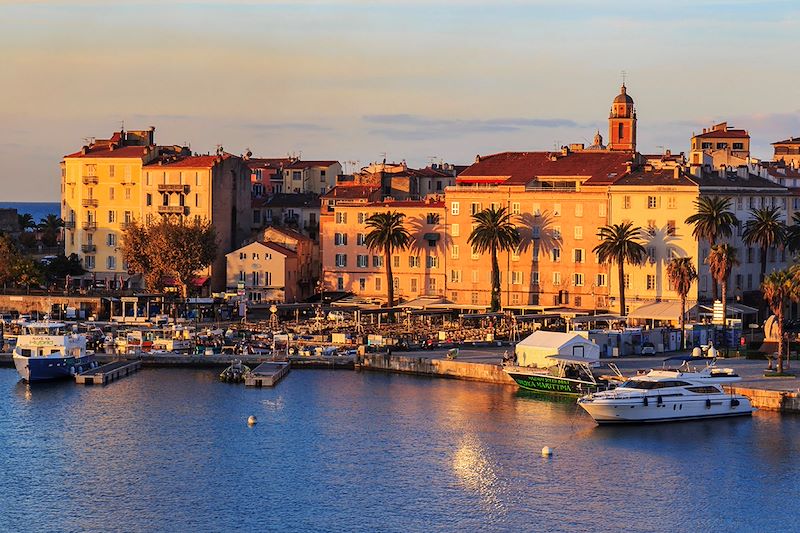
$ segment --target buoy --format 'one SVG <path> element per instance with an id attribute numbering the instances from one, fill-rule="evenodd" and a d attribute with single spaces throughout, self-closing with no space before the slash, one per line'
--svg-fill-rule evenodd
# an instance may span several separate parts
<path id="1" fill-rule="evenodd" d="M 257 420 L 255 416 L 252 415 L 248 418 L 247 422 L 249 426 L 252 426 L 256 424 L 257 422 Z"/>
<path id="2" fill-rule="evenodd" d="M 542 457 L 549 457 L 553 455 L 553 451 L 550 447 L 546 446 L 544 446 L 541 451 Z"/>

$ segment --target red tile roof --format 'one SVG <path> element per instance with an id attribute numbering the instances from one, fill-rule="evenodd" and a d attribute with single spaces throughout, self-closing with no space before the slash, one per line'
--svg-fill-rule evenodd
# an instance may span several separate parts
<path id="1" fill-rule="evenodd" d="M 800 137 L 794 138 L 796 137 L 791 137 L 791 138 L 771 143 L 773 145 L 778 145 L 787 144 L 796 145 L 800 144 Z"/>
<path id="2" fill-rule="evenodd" d="M 351 185 L 347 186 L 338 185 L 322 196 L 325 198 L 361 199 L 370 199 L 368 198 L 381 188 L 378 186 Z"/>
<path id="3" fill-rule="evenodd" d="M 310 237 L 291 229 L 277 226 L 268 226 L 261 231 L 273 230 L 286 236 L 293 239 L 300 241 L 311 241 Z"/>
<path id="4" fill-rule="evenodd" d="M 302 161 L 298 160 L 290 164 L 285 168 L 294 169 L 301 169 L 317 167 L 329 167 L 333 165 L 338 163 L 338 161 Z"/>
<path id="5" fill-rule="evenodd" d="M 626 172 L 626 164 L 634 158 L 633 152 L 621 151 L 588 151 L 586 152 L 572 152 L 565 156 L 558 152 L 506 152 L 482 157 L 458 176 L 457 183 L 502 183 L 508 185 L 525 185 L 537 177 L 586 177 L 586 184 L 609 184 Z"/>
<path id="6" fill-rule="evenodd" d="M 141 159 L 149 152 L 150 148 L 143 146 L 131 146 L 119 147 L 111 150 L 108 144 L 102 144 L 89 147 L 86 154 L 80 151 L 64 156 L 66 158 L 136 158 Z"/>
<path id="7" fill-rule="evenodd" d="M 621 177 L 613 183 L 616 186 L 643 186 L 647 187 L 656 186 L 697 186 L 697 183 L 691 179 L 691 176 L 687 176 L 684 172 L 680 172 L 676 179 L 675 170 L 671 168 L 647 170 L 643 168 L 639 168 Z"/>
<path id="8" fill-rule="evenodd" d="M 150 169 L 162 167 L 175 168 L 210 168 L 214 166 L 218 163 L 218 156 L 214 155 L 203 155 L 201 156 L 188 156 L 171 160 L 167 159 L 158 161 L 145 165 L 145 169 Z M 233 156 L 227 153 L 220 156 L 221 160 L 225 160 Z"/>
<path id="9" fill-rule="evenodd" d="M 297 256 L 296 252 L 278 244 L 270 241 L 257 241 L 261 244 L 288 257 L 295 257 Z"/>
<path id="10" fill-rule="evenodd" d="M 694 136 L 694 138 L 749 138 L 749 134 L 746 130 L 738 129 L 729 129 L 727 130 L 714 130 L 699 134 Z"/>
<path id="11" fill-rule="evenodd" d="M 433 201 L 429 202 L 427 201 L 405 200 L 388 200 L 384 201 L 372 202 L 366 205 L 372 207 L 396 207 L 401 208 L 405 207 L 410 208 L 426 207 L 435 208 L 444 208 L 445 204 L 444 201 Z"/>

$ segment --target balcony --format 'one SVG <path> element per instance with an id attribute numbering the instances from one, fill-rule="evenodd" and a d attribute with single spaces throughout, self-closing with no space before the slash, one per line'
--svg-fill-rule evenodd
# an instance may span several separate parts
<path id="1" fill-rule="evenodd" d="M 157 187 L 158 192 L 163 193 L 181 193 L 185 194 L 189 192 L 189 185 L 179 184 L 158 184 Z"/>
<path id="2" fill-rule="evenodd" d="M 120 227 L 123 231 L 124 230 L 132 226 L 133 225 L 133 221 L 124 221 L 120 223 Z"/>
<path id="3" fill-rule="evenodd" d="M 188 208 L 184 206 L 160 205 L 162 206 L 158 206 L 158 212 L 161 214 L 175 214 L 184 215 L 188 213 Z"/>
<path id="4" fill-rule="evenodd" d="M 97 185 L 99 181 L 98 177 L 96 176 L 82 176 L 82 181 L 84 185 Z"/>
<path id="5" fill-rule="evenodd" d="M 92 244 L 83 244 L 85 245 L 81 245 L 81 251 L 84 253 L 95 253 L 96 251 L 96 245 Z"/>
<path id="6" fill-rule="evenodd" d="M 87 221 L 83 222 L 81 226 L 84 231 L 93 231 L 97 229 L 97 222 L 93 220 L 91 221 Z"/>
<path id="7" fill-rule="evenodd" d="M 64 228 L 68 230 L 74 230 L 75 226 L 75 221 L 73 220 L 68 220 L 64 222 Z"/>
<path id="8" fill-rule="evenodd" d="M 85 207 L 97 207 L 99 203 L 97 199 L 91 198 L 86 198 L 82 199 L 82 206 Z"/>

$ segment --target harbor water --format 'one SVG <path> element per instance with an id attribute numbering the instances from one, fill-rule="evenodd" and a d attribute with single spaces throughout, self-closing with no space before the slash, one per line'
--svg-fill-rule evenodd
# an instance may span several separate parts
<path id="1" fill-rule="evenodd" d="M 13 368 L 0 371 L 0 454 L 0 530 L 9 531 L 458 531 L 797 531 L 800 433 L 800 417 L 762 413 L 746 418 L 632 427 L 598 427 L 570 401 L 560 401 L 522 394 L 508 386 L 367 372 L 294 370 L 276 388 L 255 389 L 217 382 L 217 370 L 148 369 L 105 387 L 82 387 L 68 382 L 29 386 L 20 382 Z M 540 457 L 543 445 L 555 449 L 552 458 Z M 250 428 L 246 420 L 253 414 L 259 422 Z"/>

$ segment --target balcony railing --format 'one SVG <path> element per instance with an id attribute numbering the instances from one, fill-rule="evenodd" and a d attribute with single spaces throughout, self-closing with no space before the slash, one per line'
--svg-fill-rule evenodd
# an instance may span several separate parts
<path id="1" fill-rule="evenodd" d="M 84 185 L 97 185 L 99 181 L 98 177 L 96 176 L 83 176 L 82 179 Z"/>
<path id="2" fill-rule="evenodd" d="M 98 205 L 98 200 L 93 198 L 84 198 L 82 201 L 82 206 L 85 207 L 97 207 Z"/>
<path id="3" fill-rule="evenodd" d="M 184 206 L 174 206 L 168 205 L 166 206 L 162 205 L 158 207 L 158 212 L 162 214 L 180 214 L 182 215 L 188 213 L 188 208 Z"/>
<path id="4" fill-rule="evenodd" d="M 75 221 L 73 220 L 68 220 L 64 222 L 64 228 L 68 230 L 74 230 L 75 226 Z"/>
<path id="5" fill-rule="evenodd" d="M 81 251 L 84 253 L 92 253 L 96 252 L 96 245 L 92 244 L 83 244 L 85 245 L 81 245 Z"/>
<path id="6" fill-rule="evenodd" d="M 95 221 L 84 221 L 82 224 L 82 229 L 86 231 L 93 231 L 97 229 L 97 222 Z"/>
<path id="7" fill-rule="evenodd" d="M 165 192 L 174 192 L 187 194 L 189 190 L 189 185 L 181 184 L 158 184 L 157 187 L 158 191 L 162 193 Z"/>
<path id="8" fill-rule="evenodd" d="M 133 225 L 133 221 L 122 221 L 120 224 L 121 229 L 125 230 Z"/>

